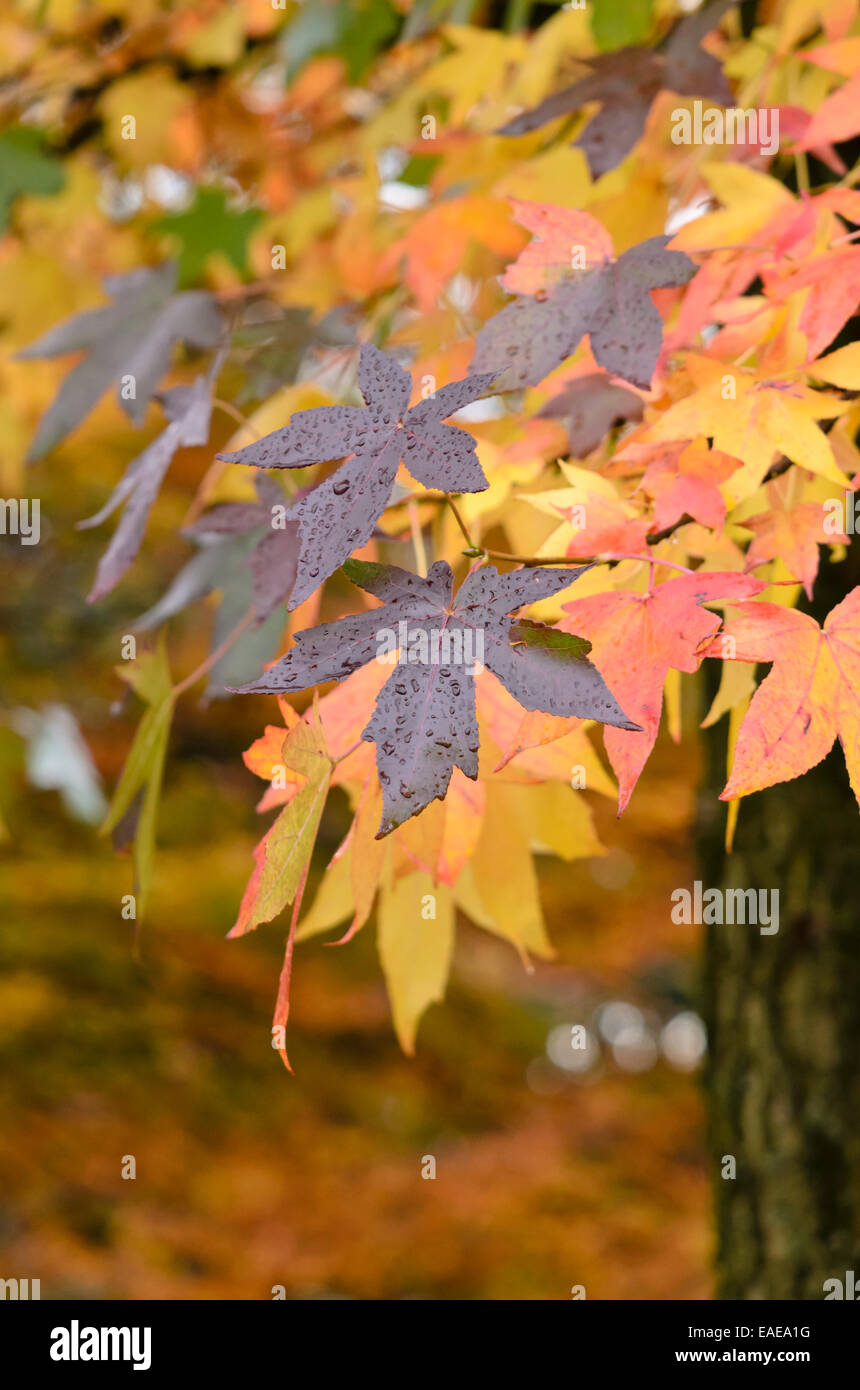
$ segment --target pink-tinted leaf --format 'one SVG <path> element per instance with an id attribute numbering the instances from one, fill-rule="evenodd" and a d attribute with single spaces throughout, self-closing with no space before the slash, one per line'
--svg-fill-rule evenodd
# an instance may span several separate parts
<path id="1" fill-rule="evenodd" d="M 667 236 L 652 237 L 624 252 L 616 261 L 582 272 L 563 282 L 544 300 L 521 298 L 508 305 L 478 333 L 472 367 L 478 371 L 496 371 L 496 389 L 505 390 L 536 384 L 575 350 L 585 333 L 589 332 L 593 355 L 601 367 L 643 389 L 649 389 L 662 343 L 662 320 L 650 297 L 651 289 L 683 286 L 697 273 L 695 263 L 683 253 L 666 249 Z"/>

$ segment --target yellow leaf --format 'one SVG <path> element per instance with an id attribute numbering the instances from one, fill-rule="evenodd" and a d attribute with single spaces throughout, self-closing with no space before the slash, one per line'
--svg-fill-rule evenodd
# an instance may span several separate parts
<path id="1" fill-rule="evenodd" d="M 855 342 L 837 350 L 810 364 L 807 370 L 810 376 L 827 382 L 838 387 L 854 390 L 860 390 L 860 343 Z"/>
<path id="2" fill-rule="evenodd" d="M 130 810 L 137 796 L 143 793 L 134 833 L 135 881 L 137 922 L 141 920 L 151 886 L 157 811 L 172 718 L 173 696 L 163 631 L 156 650 L 142 655 L 136 662 L 116 669 L 148 706 L 136 733 L 106 818 L 101 828 L 103 835 L 115 829 Z"/>
<path id="3" fill-rule="evenodd" d="M 686 364 L 698 390 L 672 405 L 644 431 L 642 437 L 652 441 L 693 439 L 701 435 L 712 436 L 715 448 L 744 461 L 745 467 L 736 471 L 725 485 L 725 492 L 732 502 L 744 499 L 759 487 L 776 453 L 783 453 L 793 462 L 845 488 L 849 480 L 836 463 L 828 439 L 815 420 L 840 415 L 846 405 L 822 393 L 815 393 L 796 383 L 786 383 L 719 362 L 690 356 Z"/>
<path id="4" fill-rule="evenodd" d="M 244 46 L 245 18 L 240 7 L 227 5 L 221 8 L 215 19 L 197 31 L 184 46 L 184 53 L 189 63 L 197 67 L 227 67 L 234 63 L 241 53 Z"/>
<path id="5" fill-rule="evenodd" d="M 670 668 L 667 674 L 664 687 L 667 729 L 673 741 L 679 744 L 681 737 L 681 672 Z"/>
<path id="6" fill-rule="evenodd" d="M 312 905 L 299 923 L 295 939 L 299 941 L 332 930 L 347 920 L 353 911 L 353 902 L 351 868 L 351 852 L 347 850 L 329 864 L 322 878 Z"/>
<path id="7" fill-rule="evenodd" d="M 529 952 L 544 958 L 552 957 L 553 951 L 546 934 L 537 881 L 527 833 L 517 813 L 517 786 L 489 782 L 482 833 L 470 865 L 475 897 L 480 910 L 478 924 L 511 942 L 525 961 Z M 455 888 L 455 899 L 472 915 L 461 894 L 469 891 L 462 874 Z"/>
<path id="8" fill-rule="evenodd" d="M 351 844 L 352 856 L 351 878 L 355 913 L 350 929 L 350 936 L 367 921 L 372 909 L 388 847 L 384 840 L 376 840 L 375 836 L 381 822 L 383 806 L 382 791 L 376 778 L 372 777 L 365 785 L 360 798 L 353 827 Z"/>
<path id="9" fill-rule="evenodd" d="M 723 660 L 722 665 L 720 685 L 701 727 L 708 728 L 715 724 L 725 713 L 741 705 L 745 708 L 755 689 L 755 664 L 741 661 Z"/>
<path id="10" fill-rule="evenodd" d="M 404 1053 L 413 1054 L 417 1026 L 427 1008 L 444 997 L 453 952 L 454 932 L 454 915 L 450 892 L 433 882 L 428 874 L 417 873 L 385 885 L 382 892 L 378 918 L 378 950 L 390 1000 L 395 1030 Z"/>
<path id="11" fill-rule="evenodd" d="M 104 123 L 105 140 L 113 153 L 123 164 L 137 169 L 160 163 L 172 164 L 171 129 L 175 118 L 192 104 L 189 92 L 166 68 L 153 67 L 120 79 L 109 86 L 100 98 L 99 107 Z"/>
<path id="12" fill-rule="evenodd" d="M 769 176 L 736 162 L 705 164 L 701 171 L 718 200 L 725 205 L 725 210 L 714 212 L 698 218 L 682 227 L 671 242 L 671 247 L 688 251 L 708 247 L 732 245 L 749 241 L 758 232 L 778 213 L 795 201 L 782 184 Z"/>
<path id="13" fill-rule="evenodd" d="M 534 849 L 551 852 L 567 862 L 577 859 L 601 855 L 606 853 L 596 834 L 590 809 L 581 792 L 556 782 L 540 786 L 520 787 L 518 793 L 520 819 Z"/>

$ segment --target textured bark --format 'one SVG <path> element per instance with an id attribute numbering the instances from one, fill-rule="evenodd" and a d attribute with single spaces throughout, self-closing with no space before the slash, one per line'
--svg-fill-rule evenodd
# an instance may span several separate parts
<path id="1" fill-rule="evenodd" d="M 707 767 L 699 820 L 700 875 L 706 887 L 779 888 L 780 923 L 777 935 L 761 935 L 755 926 L 705 927 L 704 997 L 709 1036 L 708 1091 L 710 1152 L 714 1174 L 717 1245 L 717 1294 L 727 1298 L 822 1299 L 824 1280 L 860 1270 L 860 908 L 860 821 L 839 748 L 805 777 L 746 798 L 741 805 L 733 855 L 723 853 L 725 812 L 715 798 L 725 781 L 726 720 L 706 734 Z M 858 580 L 845 563 L 829 567 L 825 556 L 813 610 L 820 619 Z M 734 1155 L 738 1174 L 733 1180 L 720 1176 L 725 1155 Z"/>

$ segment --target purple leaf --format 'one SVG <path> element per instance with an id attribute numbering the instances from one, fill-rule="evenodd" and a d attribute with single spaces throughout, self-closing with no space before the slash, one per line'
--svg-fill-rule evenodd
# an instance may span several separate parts
<path id="1" fill-rule="evenodd" d="M 136 425 L 142 422 L 148 402 L 169 365 L 174 344 L 180 340 L 199 348 L 215 347 L 223 333 L 223 321 L 214 298 L 206 291 L 189 291 L 175 294 L 176 266 L 170 262 L 155 268 L 145 268 L 104 280 L 105 289 L 115 299 L 113 304 L 73 316 L 18 353 L 20 358 L 55 357 L 86 348 L 88 356 L 66 376 L 58 395 L 42 419 L 29 453 L 29 461 L 39 459 L 79 424 L 117 378 L 131 378 L 135 395 L 119 392 L 119 403 Z"/>
<path id="2" fill-rule="evenodd" d="M 364 343 L 360 351 L 358 378 L 359 388 L 369 410 L 386 423 L 400 420 L 408 408 L 411 391 L 411 377 L 393 357 L 387 355 L 373 345 Z"/>
<path id="3" fill-rule="evenodd" d="M 672 30 L 665 45 L 666 73 L 665 87 L 682 95 L 708 96 L 721 105 L 729 106 L 732 101 L 731 90 L 718 60 L 700 47 L 704 38 L 715 29 L 723 15 L 736 4 L 736 0 L 716 0 L 712 4 L 704 6 L 681 22 Z"/>
<path id="4" fill-rule="evenodd" d="M 530 132 L 557 118 L 580 110 L 586 103 L 601 102 L 601 108 L 574 143 L 584 151 L 593 179 L 616 167 L 640 139 L 654 98 L 664 89 L 686 95 L 709 97 L 722 105 L 731 105 L 731 92 L 718 61 L 699 47 L 703 38 L 714 29 L 735 0 L 718 0 L 680 22 L 672 31 L 662 51 L 641 47 L 625 48 L 586 60 L 590 72 L 502 126 L 498 133 L 514 136 Z"/>
<path id="5" fill-rule="evenodd" d="M 574 351 L 588 328 L 577 302 L 578 286 L 562 283 L 551 298 L 540 300 L 527 296 L 518 296 L 487 322 L 477 335 L 472 368 L 495 368 L 497 390 L 506 391 L 539 383 Z"/>
<path id="6" fill-rule="evenodd" d="M 440 423 L 484 393 L 493 383 L 493 373 L 487 373 L 483 378 L 472 376 L 450 383 L 440 388 L 412 407 L 409 413 L 409 423 L 412 429 L 422 429 L 425 424 L 436 421 Z"/>
<path id="7" fill-rule="evenodd" d="M 612 384 L 607 376 L 601 373 L 589 373 L 571 382 L 541 408 L 537 418 L 563 419 L 566 425 L 570 450 L 574 456 L 586 455 L 601 442 L 612 427 L 626 420 L 640 420 L 643 414 L 644 404 L 640 397 L 622 387 Z"/>
<path id="8" fill-rule="evenodd" d="M 368 433 L 368 412 L 359 407 L 337 405 L 320 407 L 294 413 L 290 424 L 237 451 L 217 454 L 218 459 L 229 462 L 245 464 L 260 468 L 298 468 L 348 456 L 363 443 Z"/>
<path id="9" fill-rule="evenodd" d="M 650 289 L 676 287 L 688 282 L 698 270 L 696 264 L 682 252 L 665 250 L 667 237 L 657 235 L 627 250 L 615 263 L 603 267 L 595 273 L 594 295 L 589 307 L 589 329 L 592 351 L 596 361 L 608 371 L 643 389 L 649 389 L 662 343 L 662 320 L 650 297 Z"/>
<path id="10" fill-rule="evenodd" d="M 123 514 L 106 551 L 100 560 L 95 581 L 87 600 L 92 603 L 113 589 L 132 563 L 139 549 L 145 530 L 150 510 L 174 455 L 181 447 L 204 445 L 208 438 L 211 409 L 211 381 L 199 377 L 192 387 L 180 387 L 164 393 L 161 401 L 170 423 L 131 464 L 106 504 L 95 516 L 79 524 L 81 529 L 99 524 L 121 504 L 125 503 Z"/>
<path id="11" fill-rule="evenodd" d="M 278 606 L 290 596 L 294 587 L 297 571 L 299 552 L 299 529 L 297 523 L 287 520 L 282 529 L 275 528 L 271 524 L 244 564 L 252 575 L 254 605 L 256 612 L 255 626 L 262 624 Z"/>
<path id="12" fill-rule="evenodd" d="M 399 665 L 379 694 L 373 714 L 361 737 L 376 744 L 377 770 L 383 794 L 383 815 L 376 838 L 380 839 L 426 807 L 432 800 L 445 798 L 455 765 L 473 781 L 478 775 L 479 733 L 475 710 L 475 689 L 473 676 L 454 663 L 444 666 Z"/>
<path id="13" fill-rule="evenodd" d="M 298 412 L 287 426 L 236 452 L 217 455 L 220 459 L 260 467 L 301 467 L 334 459 L 345 459 L 338 469 L 290 507 L 289 518 L 298 523 L 301 543 L 297 578 L 288 607 L 296 608 L 354 551 L 366 543 L 389 500 L 400 461 L 425 486 L 453 492 L 483 491 L 488 484 L 475 456 L 475 440 L 465 431 L 441 421 L 486 391 L 495 377 L 491 372 L 448 385 L 410 410 L 411 376 L 391 357 L 365 343 L 360 352 L 359 384 L 368 408 L 333 406 Z"/>
<path id="14" fill-rule="evenodd" d="M 287 518 L 286 496 L 278 485 L 262 473 L 255 483 L 261 501 L 254 503 L 225 503 L 213 507 L 197 521 L 185 529 L 184 534 L 194 539 L 212 535 L 244 535 L 264 527 L 265 531 L 243 564 L 252 576 L 254 605 L 256 613 L 255 626 L 262 624 L 280 603 L 284 602 L 292 592 L 296 577 L 299 552 L 299 530 L 297 522 Z"/>
<path id="15" fill-rule="evenodd" d="M 666 236 L 656 236 L 628 249 L 615 261 L 579 273 L 561 282 L 545 300 L 521 295 L 488 321 L 477 336 L 472 368 L 495 372 L 496 387 L 502 391 L 536 384 L 573 352 L 588 331 L 593 355 L 602 368 L 648 390 L 662 345 L 662 321 L 650 297 L 650 289 L 682 286 L 696 274 L 697 266 L 685 253 L 666 249 Z"/>
<path id="16" fill-rule="evenodd" d="M 351 552 L 365 544 L 370 537 L 377 520 L 387 505 L 400 460 L 401 446 L 399 438 L 389 436 L 381 450 L 355 453 L 337 470 L 291 508 L 289 516 L 298 522 L 301 539 L 299 573 L 290 604 L 292 609 L 314 592 Z"/>
<path id="17" fill-rule="evenodd" d="M 344 568 L 351 580 L 384 602 L 383 607 L 297 633 L 294 648 L 271 669 L 240 690 L 244 692 L 294 692 L 326 680 L 341 680 L 374 658 L 395 663 L 362 736 L 376 744 L 378 773 L 383 792 L 383 818 L 376 838 L 380 838 L 446 794 L 455 765 L 474 781 L 478 773 L 478 729 L 475 714 L 474 674 L 477 662 L 491 670 L 526 709 L 593 719 L 632 731 L 640 728 L 626 717 L 586 654 L 591 644 L 541 624 L 511 623 L 511 613 L 526 604 L 562 591 L 587 568 L 531 567 L 500 574 L 489 564 L 471 573 L 452 602 L 453 573 L 446 562 L 435 562 L 425 579 L 396 567 L 349 560 Z"/>

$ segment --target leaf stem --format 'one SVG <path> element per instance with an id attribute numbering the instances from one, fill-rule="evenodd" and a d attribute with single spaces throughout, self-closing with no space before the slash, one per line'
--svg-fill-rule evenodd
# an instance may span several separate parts
<path id="1" fill-rule="evenodd" d="M 413 500 L 409 502 L 407 509 L 412 538 L 416 569 L 420 577 L 426 577 L 428 568 L 426 551 L 418 509 L 418 503 Z"/>
<path id="2" fill-rule="evenodd" d="M 675 562 L 668 561 L 657 556 L 628 553 L 618 553 L 611 556 L 612 561 L 619 560 L 637 561 L 655 566 L 661 566 L 675 570 L 687 575 L 696 574 L 695 570 Z"/>
<path id="3" fill-rule="evenodd" d="M 488 549 L 484 549 L 482 554 L 490 559 L 497 559 L 536 566 L 559 564 L 579 564 L 588 562 L 577 560 L 570 556 L 533 557 Z"/>
<path id="4" fill-rule="evenodd" d="M 185 691 L 195 684 L 198 680 L 215 666 L 220 659 L 246 629 L 255 616 L 255 609 L 252 604 L 235 627 L 198 667 L 173 687 L 172 693 L 174 700 Z"/>
<path id="5" fill-rule="evenodd" d="M 363 739 L 359 739 L 344 752 L 336 758 L 332 760 L 332 767 L 335 767 L 345 760 L 361 747 L 364 741 Z"/>
<path id="6" fill-rule="evenodd" d="M 262 437 L 251 422 L 234 404 L 219 397 L 213 397 L 212 402 L 213 407 L 219 409 L 237 422 L 243 429 L 247 429 L 254 437 L 255 441 L 259 441 Z"/>
<path id="7" fill-rule="evenodd" d="M 286 945 L 284 960 L 281 972 L 273 1020 L 273 1028 L 281 1028 L 285 1030 L 289 1015 L 289 995 L 293 955 L 297 926 L 308 875 L 310 859 L 302 872 L 292 909 L 289 932 Z M 293 1070 L 289 1060 L 285 1045 L 281 1045 L 277 1049 L 287 1070 L 293 1075 Z"/>
<path id="8" fill-rule="evenodd" d="M 474 550 L 480 549 L 475 544 L 470 535 L 459 509 L 450 494 L 445 493 L 444 497 L 450 507 L 468 547 Z"/>

